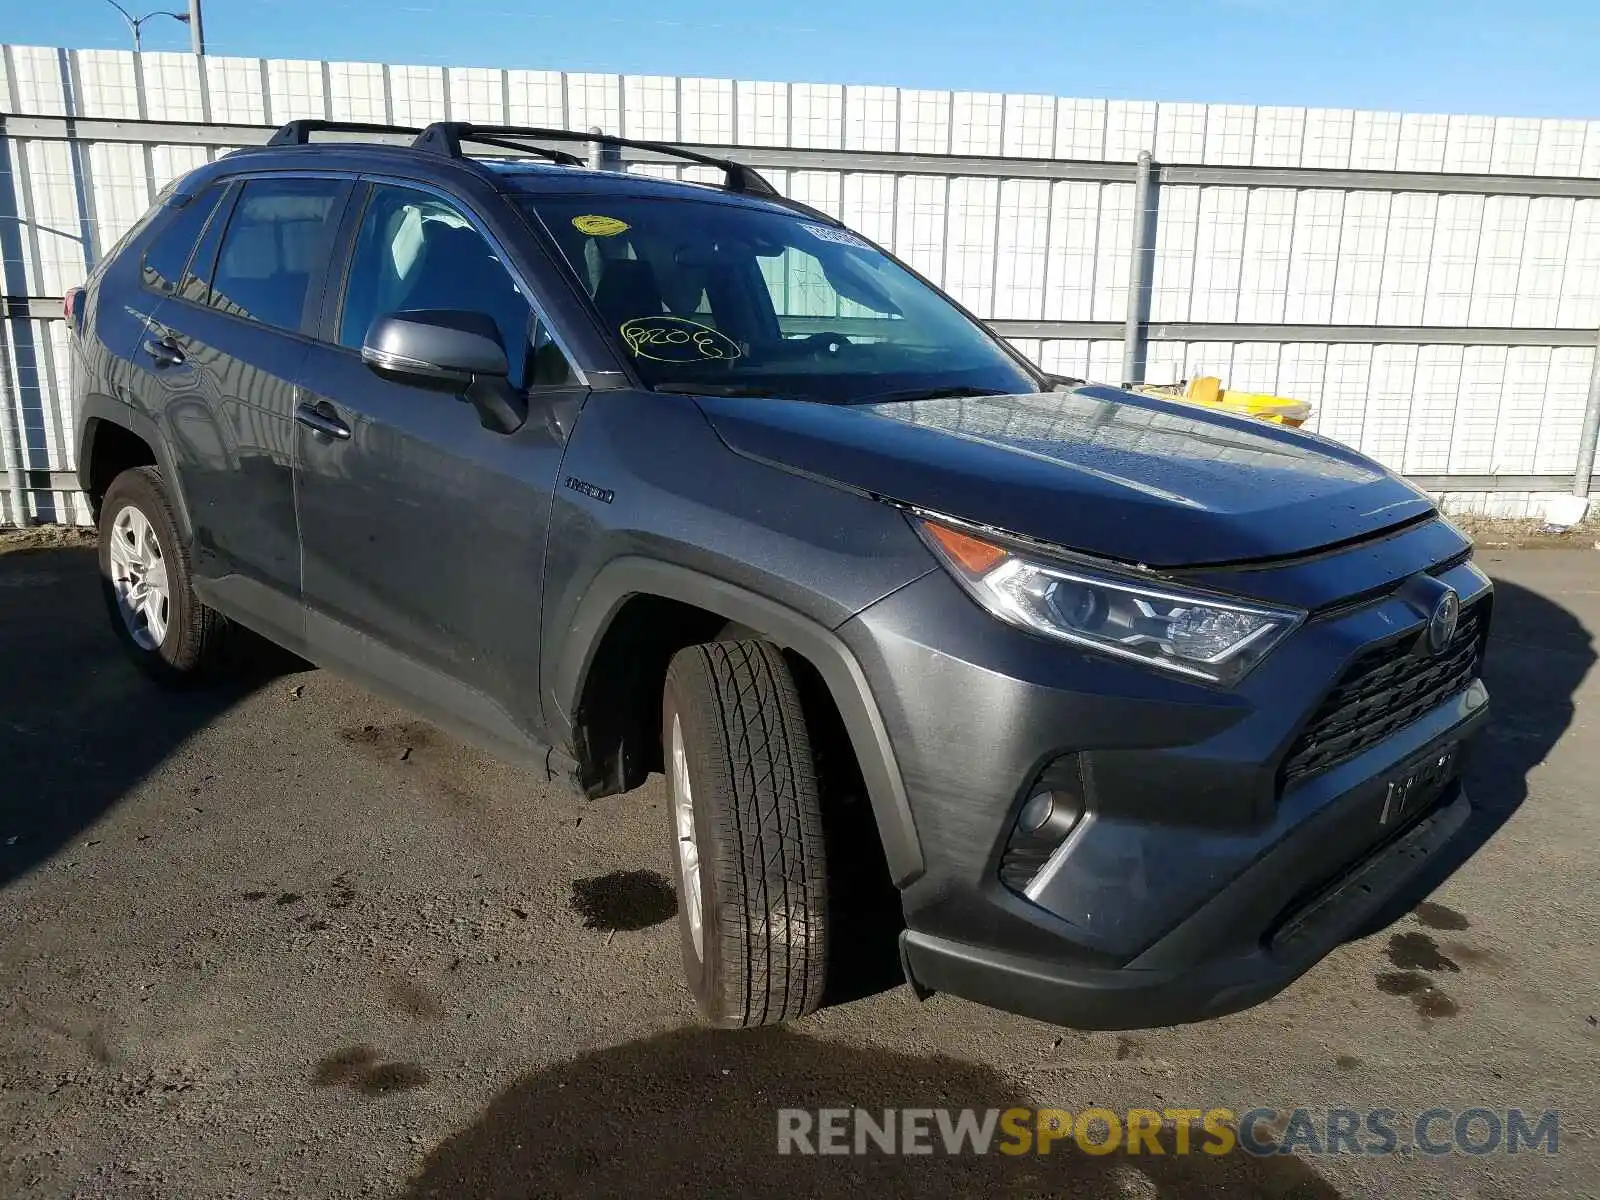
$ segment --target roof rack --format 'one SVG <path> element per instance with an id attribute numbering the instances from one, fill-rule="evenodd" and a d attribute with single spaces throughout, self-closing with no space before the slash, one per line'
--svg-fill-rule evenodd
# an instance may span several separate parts
<path id="1" fill-rule="evenodd" d="M 725 190 L 780 200 L 782 195 L 758 172 L 738 162 L 706 155 L 667 143 L 626 138 L 614 135 L 535 127 L 477 125 L 466 122 L 445 121 L 428 125 L 413 142 L 414 147 L 454 158 L 465 157 L 460 146 L 465 141 L 539 153 L 542 149 L 508 142 L 507 138 L 530 138 L 599 143 L 603 145 L 638 149 L 719 169 L 724 173 Z"/>
<path id="2" fill-rule="evenodd" d="M 278 129 L 266 144 L 270 147 L 308 145 L 312 132 L 388 133 L 417 135 L 420 131 L 415 127 L 380 124 L 313 119 L 299 119 L 289 121 Z"/>
<path id="3" fill-rule="evenodd" d="M 478 131 L 465 139 L 477 144 L 518 151 L 545 158 L 563 165 L 585 166 L 585 158 L 566 151 L 534 145 L 485 132 L 483 127 L 473 127 Z M 432 145 L 424 144 L 423 139 L 434 126 L 429 126 L 413 143 L 413 148 L 432 150 Z M 462 157 L 459 153 L 451 157 Z"/>

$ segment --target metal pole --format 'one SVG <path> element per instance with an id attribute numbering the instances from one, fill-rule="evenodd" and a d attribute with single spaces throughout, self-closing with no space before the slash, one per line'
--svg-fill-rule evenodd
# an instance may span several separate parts
<path id="1" fill-rule="evenodd" d="M 1600 331 L 1597 331 L 1595 357 L 1592 365 L 1585 411 L 1579 439 L 1578 460 L 1572 486 L 1572 494 L 1579 496 L 1588 497 L 1595 463 L 1597 438 L 1600 434 Z"/>
<path id="2" fill-rule="evenodd" d="M 1143 383 L 1145 355 L 1145 300 L 1150 283 L 1147 238 L 1153 167 L 1153 155 L 1148 150 L 1139 152 L 1136 169 L 1133 222 L 1122 371 L 1122 383 Z"/>
<path id="3" fill-rule="evenodd" d="M 624 170 L 621 154 L 618 148 L 608 143 L 598 140 L 603 134 L 603 130 L 598 126 L 591 126 L 587 132 L 596 139 L 589 143 L 588 166 L 595 170 L 618 172 Z"/>
<path id="4" fill-rule="evenodd" d="M 201 0 L 188 0 L 188 21 L 191 37 L 191 50 L 197 56 L 205 54 L 205 44 L 201 4 Z"/>
<path id="5" fill-rule="evenodd" d="M 141 29 L 142 21 L 133 19 L 130 23 L 132 29 L 134 46 L 134 51 L 136 54 L 140 53 L 142 48 L 141 35 Z"/>
<path id="6" fill-rule="evenodd" d="M 0 447 L 4 452 L 4 463 L 7 475 L 11 523 L 20 529 L 30 524 L 21 451 L 22 430 L 18 405 L 13 402 L 9 345 L 11 323 L 10 319 L 0 319 Z"/>

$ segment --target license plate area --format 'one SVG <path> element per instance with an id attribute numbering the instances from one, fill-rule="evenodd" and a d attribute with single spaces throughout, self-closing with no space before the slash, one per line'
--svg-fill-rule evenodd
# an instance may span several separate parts
<path id="1" fill-rule="evenodd" d="M 1379 829 L 1394 830 L 1408 818 L 1419 814 L 1432 804 L 1442 793 L 1447 783 L 1455 776 L 1459 760 L 1459 744 L 1452 743 L 1441 747 L 1433 747 L 1426 756 L 1415 759 L 1387 781 L 1378 820 Z"/>
<path id="2" fill-rule="evenodd" d="M 1465 805 L 1452 802 L 1441 805 L 1428 799 L 1432 809 L 1343 874 L 1301 902 L 1291 905 L 1285 918 L 1265 940 L 1269 951 L 1286 958 L 1298 957 L 1307 946 L 1319 947 L 1322 952 L 1347 933 L 1348 928 L 1376 905 L 1384 904 L 1443 844 L 1455 836 L 1467 819 Z"/>

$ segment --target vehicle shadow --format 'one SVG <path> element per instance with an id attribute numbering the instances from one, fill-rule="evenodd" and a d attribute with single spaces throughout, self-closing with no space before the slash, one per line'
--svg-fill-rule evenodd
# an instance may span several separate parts
<path id="1" fill-rule="evenodd" d="M 867 1153 L 822 1156 L 778 1153 L 778 1111 L 862 1108 L 881 1121 L 883 1109 L 1005 1109 L 1030 1105 L 1019 1089 L 991 1068 L 939 1056 L 917 1057 L 866 1046 L 826 1041 L 773 1027 L 741 1033 L 686 1028 L 600 1051 L 527 1075 L 496 1097 L 470 1127 L 450 1137 L 427 1156 L 405 1194 L 409 1199 L 524 1200 L 528 1197 L 675 1196 L 1032 1196 L 1197 1198 L 1219 1195 L 1325 1200 L 1341 1195 L 1302 1159 L 1291 1155 L 1207 1154 L 1197 1127 L 1189 1154 L 1177 1155 L 1173 1132 L 1163 1133 L 1163 1155 L 1087 1154 L 1057 1141 L 1048 1155 L 1000 1153 L 1000 1133 L 986 1154 L 949 1154 L 932 1119 L 932 1153 L 889 1155 L 867 1144 Z M 1090 1097 L 1066 1094 L 1057 1101 L 1063 1110 L 1087 1107 Z"/>
<path id="2" fill-rule="evenodd" d="M 222 684 L 180 692 L 162 692 L 127 660 L 107 621 L 93 546 L 0 553 L 0 854 L 0 888 L 39 865 L 73 841 L 189 737 L 255 689 L 290 667 L 277 655 L 253 654 L 239 677 Z"/>
<path id="3" fill-rule="evenodd" d="M 1528 798 L 1528 774 L 1546 759 L 1573 721 L 1575 693 L 1598 658 L 1589 633 L 1577 618 L 1560 605 L 1518 584 L 1497 579 L 1492 627 L 1483 675 L 1491 696 L 1490 727 L 1472 749 L 1465 768 L 1464 783 L 1473 808 L 1465 828 L 1425 870 L 1389 902 L 1356 936 L 1366 936 L 1384 929 L 1408 914 L 1484 846 Z"/>

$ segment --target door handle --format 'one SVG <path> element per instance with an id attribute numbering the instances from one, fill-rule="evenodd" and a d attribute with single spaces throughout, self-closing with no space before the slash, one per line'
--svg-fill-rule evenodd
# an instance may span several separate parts
<path id="1" fill-rule="evenodd" d="M 346 440 L 351 437 L 351 430 L 348 424 L 337 414 L 332 405 L 325 401 L 318 401 L 314 403 L 301 403 L 295 410 L 295 420 L 311 429 L 315 432 L 335 439 Z"/>
<path id="2" fill-rule="evenodd" d="M 173 366 L 181 364 L 185 361 L 185 355 L 174 339 L 168 336 L 160 339 L 149 339 L 144 342 L 144 348 L 146 352 L 158 366 Z"/>

